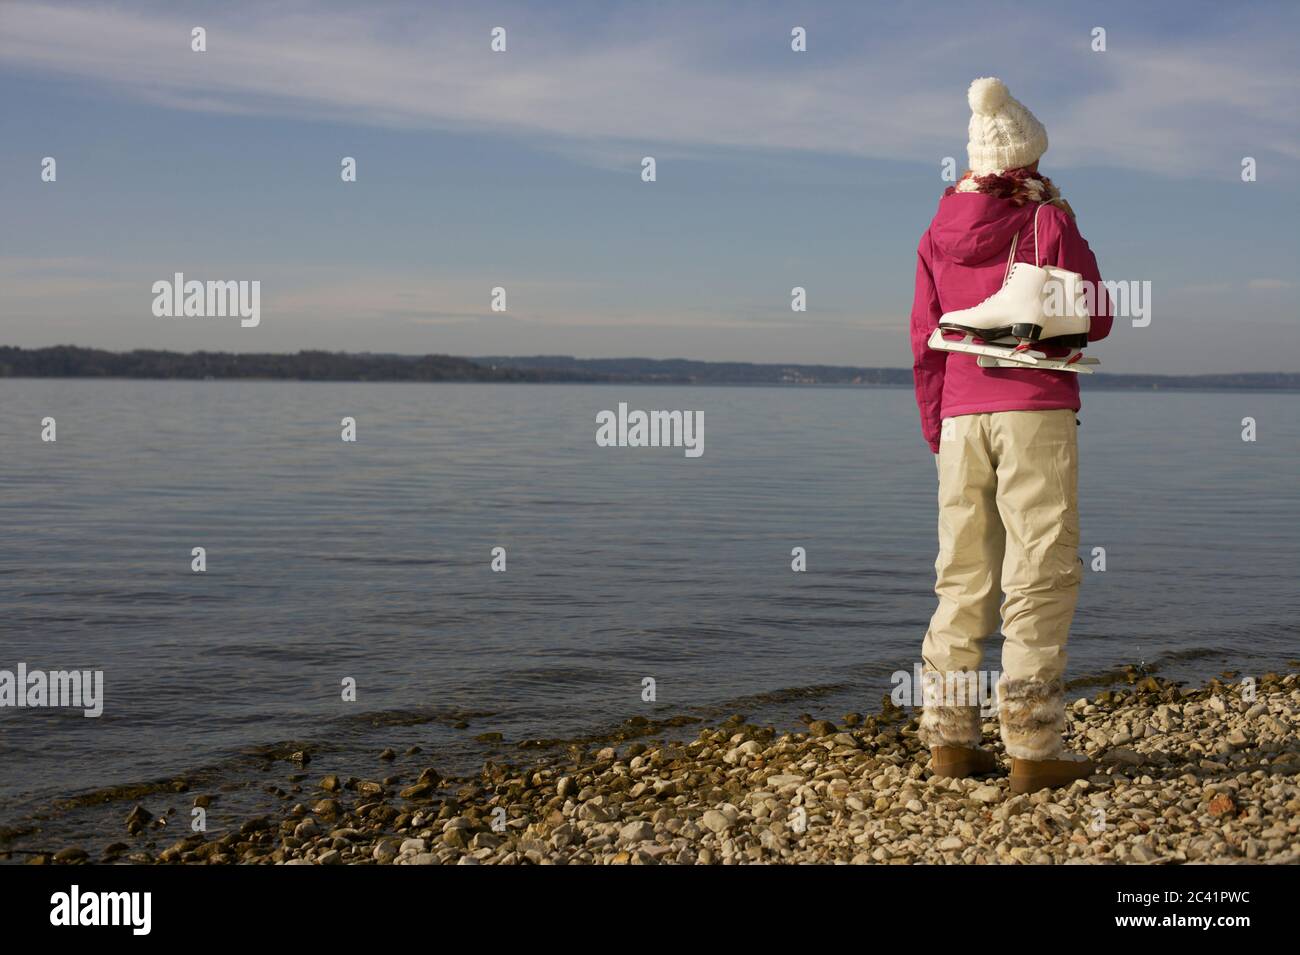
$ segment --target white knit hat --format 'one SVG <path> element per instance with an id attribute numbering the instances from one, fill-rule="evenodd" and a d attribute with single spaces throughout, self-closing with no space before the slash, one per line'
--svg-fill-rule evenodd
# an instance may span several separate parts
<path id="1" fill-rule="evenodd" d="M 969 86 L 968 99 L 972 112 L 969 127 L 968 155 L 970 170 L 978 176 L 1031 164 L 1049 148 L 1046 130 L 1028 109 L 1010 95 L 1004 83 L 998 78 L 978 78 Z"/>

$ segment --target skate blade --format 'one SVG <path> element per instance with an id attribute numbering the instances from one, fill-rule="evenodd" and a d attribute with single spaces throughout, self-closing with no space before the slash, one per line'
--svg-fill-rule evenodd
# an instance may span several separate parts
<path id="1" fill-rule="evenodd" d="M 1071 362 L 1054 359 L 1042 359 L 1032 362 L 1024 362 L 1008 358 L 981 355 L 977 361 L 979 367 L 994 368 L 1033 368 L 1043 370 L 1052 370 L 1067 371 L 1082 374 L 1093 374 L 1095 366 L 1099 365 L 1099 359 L 1083 357 Z"/>
<path id="2" fill-rule="evenodd" d="M 959 342 L 950 341 L 944 338 L 942 330 L 936 328 L 926 343 L 931 349 L 972 354 L 996 360 L 1011 360 L 1006 356 L 1015 355 L 1014 363 L 1020 365 L 1035 366 L 1046 357 L 1044 353 L 1031 350 L 1013 352 L 1012 346 L 993 345 L 977 342 L 969 333 Z"/>

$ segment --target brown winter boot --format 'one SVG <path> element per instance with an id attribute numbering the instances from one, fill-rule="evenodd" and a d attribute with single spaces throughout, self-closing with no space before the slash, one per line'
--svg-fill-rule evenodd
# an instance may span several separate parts
<path id="1" fill-rule="evenodd" d="M 981 717 L 978 705 L 943 705 L 931 700 L 923 706 L 918 732 L 919 739 L 930 749 L 932 772 L 939 777 L 962 778 L 996 771 L 996 759 L 993 754 L 979 748 L 981 737 Z"/>
<path id="2" fill-rule="evenodd" d="M 936 746 L 931 749 L 931 769 L 935 776 L 946 778 L 963 778 L 991 773 L 997 770 L 997 760 L 993 753 L 977 748 L 950 746 Z"/>
<path id="3" fill-rule="evenodd" d="M 1013 793 L 1025 794 L 1066 785 L 1095 773 L 1094 763 L 1082 758 L 1062 759 L 1062 734 L 1065 728 L 1063 689 L 1060 680 L 1011 679 L 1004 674 L 998 686 L 1000 729 L 1007 752 L 1012 759 L 1010 786 Z"/>
<path id="4" fill-rule="evenodd" d="M 1010 779 L 1010 790 L 1017 794 L 1028 794 L 1047 788 L 1055 788 L 1068 785 L 1074 781 L 1092 775 L 1096 765 L 1089 759 L 1050 759 L 1034 760 L 1013 758 Z"/>

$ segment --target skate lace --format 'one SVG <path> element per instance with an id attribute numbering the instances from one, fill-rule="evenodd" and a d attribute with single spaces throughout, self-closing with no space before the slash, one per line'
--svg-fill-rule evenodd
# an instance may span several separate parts
<path id="1" fill-rule="evenodd" d="M 1038 237 L 1038 217 L 1044 205 L 1052 204 L 1056 200 L 1050 200 L 1046 202 L 1039 203 L 1035 211 L 1033 223 L 1034 252 L 1034 267 L 1040 267 L 1040 255 Z M 1015 270 L 1016 265 L 1021 264 L 1014 261 L 1018 240 L 1018 232 L 1013 236 L 1004 277 L 1003 283 L 1004 287 Z"/>

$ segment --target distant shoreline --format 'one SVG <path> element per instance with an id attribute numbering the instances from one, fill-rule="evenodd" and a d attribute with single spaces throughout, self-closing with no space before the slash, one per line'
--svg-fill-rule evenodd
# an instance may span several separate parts
<path id="1" fill-rule="evenodd" d="M 409 355 L 307 351 L 284 353 L 175 352 L 148 350 L 121 352 L 66 346 L 31 349 L 0 347 L 0 378 L 51 378 L 163 380 L 236 380 L 423 383 L 444 382 L 881 387 L 913 387 L 912 369 L 783 363 L 712 362 L 681 359 L 616 358 L 582 359 L 569 356 L 491 356 Z M 1238 373 L 1191 375 L 1102 374 L 1088 376 L 1085 389 L 1140 391 L 1215 391 L 1300 392 L 1300 373 Z"/>

